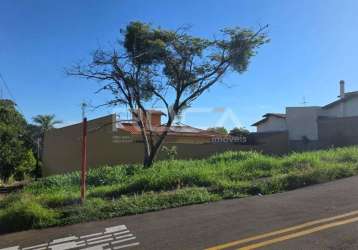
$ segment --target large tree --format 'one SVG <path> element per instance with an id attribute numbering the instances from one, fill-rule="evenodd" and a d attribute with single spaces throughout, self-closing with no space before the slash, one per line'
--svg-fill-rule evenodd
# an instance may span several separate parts
<path id="1" fill-rule="evenodd" d="M 247 69 L 251 58 L 255 55 L 258 48 L 268 41 L 266 34 L 266 26 L 260 28 L 255 32 L 249 29 L 237 28 L 228 28 L 221 31 L 220 38 L 207 39 L 193 36 L 188 34 L 188 30 L 182 28 L 175 31 L 161 29 L 139 22 L 132 22 L 121 32 L 124 39 L 118 43 L 119 47 L 108 50 L 98 49 L 93 53 L 92 60 L 89 64 L 77 64 L 68 70 L 68 74 L 96 80 L 102 83 L 100 90 L 106 90 L 110 92 L 113 98 L 104 105 L 126 105 L 134 114 L 144 142 L 144 166 L 151 166 L 161 147 L 176 116 L 196 100 L 200 96 L 223 78 L 226 73 L 233 72 L 244 73 Z M 151 128 L 147 113 L 147 109 L 154 101 L 161 104 L 166 110 L 167 120 L 160 130 Z"/>
<path id="2" fill-rule="evenodd" d="M 0 179 L 7 180 L 10 176 L 14 176 L 17 179 L 22 179 L 27 174 L 31 174 L 35 167 L 35 159 L 31 150 L 27 143 L 26 121 L 21 114 L 17 111 L 15 103 L 10 100 L 0 100 Z"/>

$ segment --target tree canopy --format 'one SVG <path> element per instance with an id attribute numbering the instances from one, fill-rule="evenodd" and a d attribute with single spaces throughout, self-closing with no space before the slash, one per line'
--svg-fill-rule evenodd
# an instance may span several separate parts
<path id="1" fill-rule="evenodd" d="M 237 127 L 233 128 L 231 131 L 230 129 L 229 135 L 234 136 L 245 136 L 249 135 L 250 132 L 246 128 L 242 128 Z"/>
<path id="2" fill-rule="evenodd" d="M 31 173 L 34 169 L 36 163 L 32 151 L 28 148 L 26 137 L 27 133 L 26 128 L 26 121 L 21 114 L 17 111 L 15 103 L 9 100 L 0 100 L 0 179 L 7 180 L 10 176 L 14 176 L 17 179 L 21 179 L 26 174 Z"/>
<path id="3" fill-rule="evenodd" d="M 36 126 L 40 129 L 41 133 L 44 133 L 49 130 L 54 128 L 55 125 L 58 124 L 62 123 L 62 121 L 58 120 L 55 119 L 55 115 L 53 114 L 49 114 L 51 115 L 38 115 L 32 118 L 33 121 Z"/>
<path id="4" fill-rule="evenodd" d="M 213 128 L 208 128 L 207 131 L 217 133 L 221 135 L 227 135 L 228 133 L 227 129 L 224 127 L 211 127 Z"/>
<path id="5" fill-rule="evenodd" d="M 257 31 L 241 28 L 226 28 L 221 31 L 219 38 L 210 39 L 193 36 L 188 33 L 188 29 L 180 28 L 175 31 L 158 28 L 139 22 L 131 22 L 122 32 L 122 36 L 117 46 L 108 50 L 98 49 L 93 53 L 91 62 L 87 64 L 77 64 L 68 70 L 68 74 L 96 80 L 103 84 L 99 91 L 105 90 L 111 92 L 112 98 L 105 105 L 125 105 L 136 115 L 136 119 L 144 141 L 144 166 L 150 166 L 155 158 L 166 137 L 175 117 L 186 108 L 192 105 L 195 100 L 214 85 L 222 80 L 226 73 L 231 72 L 244 73 L 247 69 L 251 59 L 256 53 L 258 48 L 269 41 L 265 32 L 267 27 L 261 27 Z M 160 105 L 166 109 L 167 120 L 163 127 L 167 129 L 156 130 L 151 127 L 147 117 L 139 114 L 146 114 L 148 108 L 154 104 Z M 141 112 L 135 112 L 138 108 Z"/>

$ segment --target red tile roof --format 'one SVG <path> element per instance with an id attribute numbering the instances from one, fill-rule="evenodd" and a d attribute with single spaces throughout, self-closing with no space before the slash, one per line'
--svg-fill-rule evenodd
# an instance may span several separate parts
<path id="1" fill-rule="evenodd" d="M 165 113 L 159 110 L 149 109 L 145 111 L 150 114 L 154 114 L 167 115 Z M 139 113 L 137 112 L 141 110 L 135 110 L 136 113 Z"/>
<path id="2" fill-rule="evenodd" d="M 205 136 L 210 137 L 218 135 L 216 133 L 208 132 L 208 131 L 196 128 L 186 125 L 173 125 L 169 130 L 168 135 L 177 136 Z M 132 122 L 121 122 L 120 125 L 119 129 L 122 130 L 126 131 L 132 134 L 136 134 L 137 135 L 141 133 L 139 126 L 136 123 Z M 161 127 L 156 127 L 152 128 L 152 132 L 155 133 L 161 133 L 165 131 L 166 127 L 164 126 L 159 126 Z"/>

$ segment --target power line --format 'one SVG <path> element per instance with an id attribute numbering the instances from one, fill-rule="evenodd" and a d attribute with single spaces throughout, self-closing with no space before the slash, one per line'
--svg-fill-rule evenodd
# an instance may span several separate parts
<path id="1" fill-rule="evenodd" d="M 1 73 L 0 72 L 0 77 L 3 83 L 3 84 L 5 87 L 10 97 L 15 101 L 16 101 L 13 95 L 12 96 L 12 91 L 11 93 L 10 89 Z"/>
<path id="2" fill-rule="evenodd" d="M 0 71 L 0 78 L 2 81 L 2 82 L 6 89 L 10 97 L 16 104 L 21 114 L 24 116 L 24 114 L 21 108 L 17 102 L 8 85 Z M 2 87 L 0 90 L 1 94 L 1 96 L 0 97 L 3 98 Z"/>

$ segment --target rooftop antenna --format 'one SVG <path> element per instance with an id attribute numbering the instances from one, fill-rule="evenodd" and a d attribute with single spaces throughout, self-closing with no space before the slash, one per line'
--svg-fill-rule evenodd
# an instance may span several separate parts
<path id="1" fill-rule="evenodd" d="M 307 103 L 306 98 L 307 97 L 303 96 L 302 101 L 303 106 L 306 106 L 308 102 Z"/>

